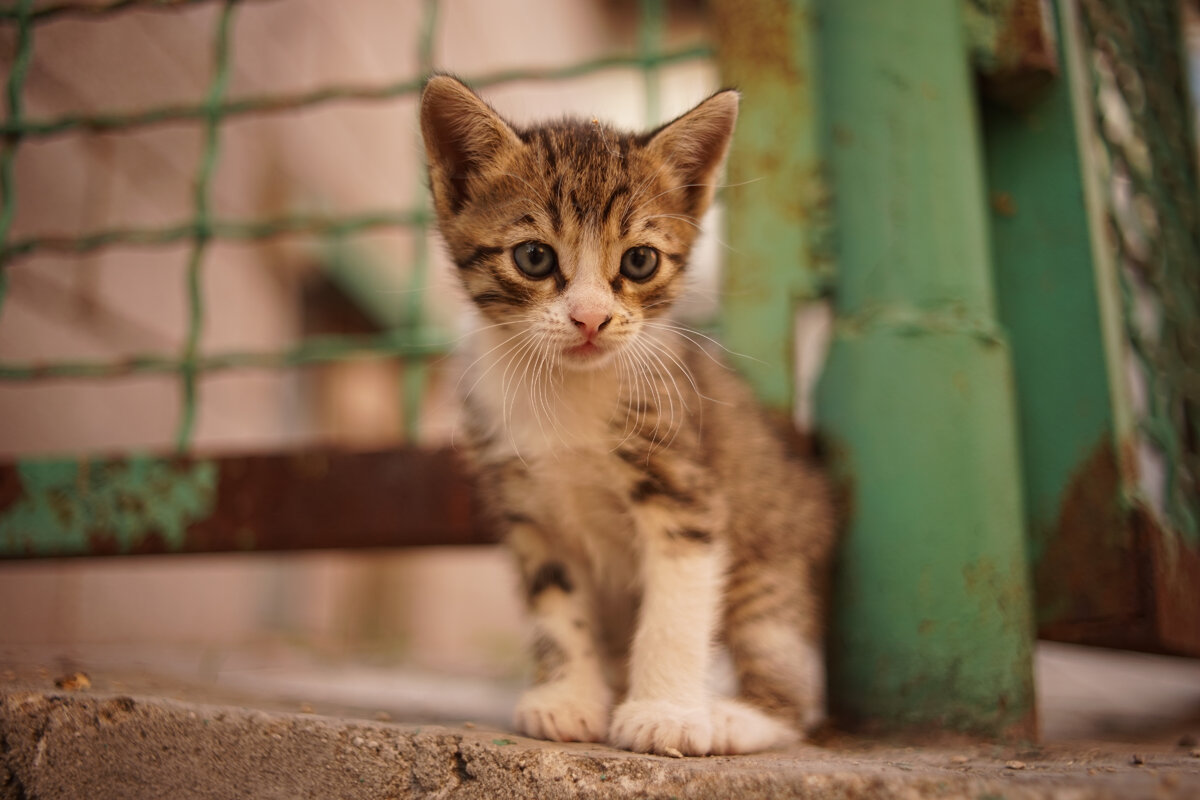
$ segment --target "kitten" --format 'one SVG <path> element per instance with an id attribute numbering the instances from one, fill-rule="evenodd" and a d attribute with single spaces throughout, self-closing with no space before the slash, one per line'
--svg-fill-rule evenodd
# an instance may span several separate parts
<path id="1" fill-rule="evenodd" d="M 670 321 L 667 312 L 683 287 L 692 245 L 732 135 L 740 95 L 722 90 L 674 121 L 646 135 L 629 135 L 592 121 L 565 121 L 525 128 L 510 125 L 459 81 L 440 75 L 427 82 L 421 101 L 421 122 L 439 228 L 479 318 L 462 387 L 470 454 L 485 507 L 517 558 L 533 623 L 534 684 L 517 704 L 516 724 L 526 735 L 561 741 L 602 741 L 639 752 L 696 754 L 753 752 L 788 742 L 823 716 L 822 594 L 834 532 L 829 492 L 821 475 L 789 456 L 747 390 L 698 336 Z M 718 638 L 731 653 L 739 684 L 738 700 L 714 697 L 707 683 Z"/>

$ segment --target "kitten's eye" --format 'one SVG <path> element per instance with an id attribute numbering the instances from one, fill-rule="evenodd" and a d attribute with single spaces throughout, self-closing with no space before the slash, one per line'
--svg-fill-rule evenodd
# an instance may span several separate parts
<path id="1" fill-rule="evenodd" d="M 549 276 L 555 269 L 557 265 L 557 259 L 555 251 L 549 246 L 540 242 L 525 242 L 513 249 L 513 259 L 520 270 L 531 278 L 540 279 Z"/>
<path id="2" fill-rule="evenodd" d="M 657 270 L 659 261 L 659 253 L 654 249 L 647 246 L 637 246 L 626 250 L 621 259 L 620 273 L 635 281 L 644 281 L 650 278 Z"/>

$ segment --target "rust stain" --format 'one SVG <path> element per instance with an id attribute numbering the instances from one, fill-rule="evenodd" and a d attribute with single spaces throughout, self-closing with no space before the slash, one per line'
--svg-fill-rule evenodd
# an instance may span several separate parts
<path id="1" fill-rule="evenodd" d="M 1052 19 L 1048 18 L 1041 0 L 1015 0 L 999 28 L 994 44 L 994 66 L 983 75 L 983 89 L 989 98 L 1013 109 L 1025 108 L 1034 103 L 1053 82 L 1060 72 L 1055 39 L 1052 33 Z"/>
<path id="2" fill-rule="evenodd" d="M 1156 639 L 1153 649 L 1200 658 L 1200 549 L 1191 546 L 1173 531 L 1164 529 L 1147 509 L 1138 506 L 1133 513 L 1134 525 L 1147 551 L 1148 573 L 1144 578 L 1148 582 L 1153 605 L 1153 633 Z"/>
<path id="3" fill-rule="evenodd" d="M 1058 73 L 1058 64 L 1055 43 L 1048 33 L 1051 22 L 1046 16 L 1042 0 L 1015 0 L 1005 24 L 1001 28 L 996 43 L 997 56 L 1000 63 L 1011 68 L 1044 72 L 1051 76 Z"/>
<path id="4" fill-rule="evenodd" d="M 807 81 L 807 73 L 797 62 L 791 20 L 797 16 L 799 25 L 812 25 L 812 20 L 795 9 L 794 4 L 781 0 L 762 0 L 762 2 L 746 3 L 724 0 L 710 4 L 719 61 L 729 80 L 750 90 L 755 83 L 774 74 L 790 87 L 801 88 Z"/>
<path id="5" fill-rule="evenodd" d="M 1136 478 L 1132 442 L 1121 442 L 1117 448 L 1107 436 L 1077 470 L 1065 493 L 1052 539 L 1036 570 L 1041 637 L 1066 641 L 1195 656 L 1200 656 L 1200 549 L 1189 545 L 1177 532 L 1164 527 L 1153 512 L 1136 501 L 1130 507 L 1123 498 L 1122 487 Z"/>
<path id="6" fill-rule="evenodd" d="M 1011 218 L 1015 216 L 1017 212 L 1016 203 L 1011 193 L 1002 191 L 995 191 L 990 194 L 990 204 L 993 211 L 1002 216 Z"/>
<path id="7" fill-rule="evenodd" d="M 1121 482 L 1112 440 L 1106 435 L 1076 470 L 1062 497 L 1059 514 L 1047 547 L 1034 571 L 1041 637 L 1071 641 L 1091 640 L 1103 629 L 1112 631 L 1104 636 L 1119 637 L 1122 630 L 1129 635 L 1145 620 L 1148 611 L 1139 580 L 1142 553 L 1121 503 Z"/>
<path id="8" fill-rule="evenodd" d="M 19 477 L 15 471 L 0 471 L 0 516 L 2 516 L 23 497 L 24 491 Z"/>

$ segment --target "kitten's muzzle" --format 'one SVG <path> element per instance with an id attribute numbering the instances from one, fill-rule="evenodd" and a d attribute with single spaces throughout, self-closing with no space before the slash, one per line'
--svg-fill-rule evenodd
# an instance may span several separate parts
<path id="1" fill-rule="evenodd" d="M 572 322 L 583 334 L 589 343 L 611 322 L 612 316 L 602 311 L 577 311 L 571 313 L 570 317 Z"/>

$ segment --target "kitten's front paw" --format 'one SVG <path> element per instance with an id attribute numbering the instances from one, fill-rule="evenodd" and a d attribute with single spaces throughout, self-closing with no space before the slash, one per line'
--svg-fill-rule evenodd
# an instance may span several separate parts
<path id="1" fill-rule="evenodd" d="M 515 713 L 515 725 L 520 732 L 529 737 L 564 742 L 603 742 L 608 728 L 610 701 L 607 691 L 589 690 L 567 682 L 557 682 L 533 687 L 525 692 L 518 703 Z"/>
<path id="2" fill-rule="evenodd" d="M 672 750 L 685 755 L 708 755 L 711 751 L 713 733 L 710 711 L 707 707 L 683 706 L 664 701 L 643 701 L 631 700 L 624 703 L 615 710 L 609 734 L 609 744 L 637 752 L 665 754 Z"/>
<path id="3" fill-rule="evenodd" d="M 791 727 L 759 710 L 744 703 L 733 700 L 721 699 L 714 702 L 712 717 L 713 737 L 711 753 L 726 755 L 751 753 L 795 743 L 800 740 L 799 734 Z"/>

